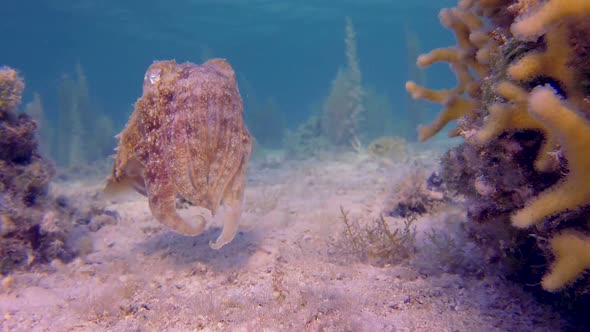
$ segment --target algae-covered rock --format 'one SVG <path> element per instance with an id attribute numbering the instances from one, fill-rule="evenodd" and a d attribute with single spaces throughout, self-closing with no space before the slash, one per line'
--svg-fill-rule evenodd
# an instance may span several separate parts
<path id="1" fill-rule="evenodd" d="M 67 261 L 74 256 L 74 252 L 66 247 L 68 229 L 58 220 L 47 215 L 44 209 L 49 203 L 47 192 L 49 182 L 54 174 L 54 169 L 51 162 L 43 158 L 39 153 L 35 133 L 38 125 L 26 114 L 18 114 L 16 110 L 20 103 L 24 82 L 15 70 L 3 66 L 0 70 L 0 273 L 7 273 L 18 267 L 28 266 L 35 262 L 48 261 L 57 258 Z"/>

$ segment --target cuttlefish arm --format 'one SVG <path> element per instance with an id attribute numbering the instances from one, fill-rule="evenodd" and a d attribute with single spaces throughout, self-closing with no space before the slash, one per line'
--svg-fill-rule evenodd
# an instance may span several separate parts
<path id="1" fill-rule="evenodd" d="M 241 214 L 246 178 L 247 163 L 251 152 L 251 146 L 246 149 L 242 158 L 242 161 L 236 173 L 228 184 L 223 194 L 221 210 L 215 217 L 215 220 L 224 225 L 221 233 L 218 237 L 215 242 L 210 242 L 209 244 L 212 249 L 219 249 L 233 240 L 238 230 L 238 226 Z"/>
<path id="2" fill-rule="evenodd" d="M 177 233 L 188 236 L 195 236 L 201 234 L 205 228 L 206 222 L 202 216 L 198 216 L 198 220 L 196 224 L 191 224 L 180 216 L 176 209 L 176 194 L 173 180 L 168 172 L 160 169 L 163 165 L 147 165 L 145 173 L 145 183 L 149 205 L 152 214 L 158 221 L 167 226 Z"/>

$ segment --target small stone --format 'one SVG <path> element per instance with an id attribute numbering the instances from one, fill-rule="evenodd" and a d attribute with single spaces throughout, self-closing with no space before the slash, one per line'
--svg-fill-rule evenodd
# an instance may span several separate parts
<path id="1" fill-rule="evenodd" d="M 40 225 L 43 232 L 48 233 L 55 233 L 60 231 L 59 221 L 57 213 L 54 211 L 49 211 L 44 214 Z"/>
<path id="2" fill-rule="evenodd" d="M 94 251 L 94 244 L 92 239 L 88 236 L 84 236 L 79 240 L 78 247 L 78 253 L 81 257 L 85 257 L 90 254 Z"/>
<path id="3" fill-rule="evenodd" d="M 8 216 L 6 215 L 0 215 L 0 236 L 5 236 L 15 231 L 17 227 L 13 220 Z"/>
<path id="4" fill-rule="evenodd" d="M 14 287 L 15 281 L 14 277 L 10 275 L 3 278 L 1 284 L 2 293 L 9 293 L 12 289 Z"/>
<path id="5" fill-rule="evenodd" d="M 96 270 L 93 266 L 89 265 L 82 265 L 78 270 L 79 273 L 83 275 L 89 276 L 93 276 L 96 274 Z"/>
<path id="6" fill-rule="evenodd" d="M 89 229 L 91 232 L 95 232 L 99 230 L 106 225 L 115 225 L 117 222 L 116 218 L 110 215 L 106 214 L 102 214 L 92 217 L 92 218 L 89 224 Z"/>
<path id="7" fill-rule="evenodd" d="M 396 303 L 397 304 L 393 304 L 389 305 L 389 309 L 390 308 L 394 310 L 401 310 L 403 309 L 401 305 Z"/>
<path id="8" fill-rule="evenodd" d="M 51 261 L 50 265 L 57 270 L 60 270 L 64 268 L 65 266 L 65 265 L 62 260 L 61 260 L 57 258 Z"/>
<path id="9" fill-rule="evenodd" d="M 279 290 L 274 290 L 273 293 L 273 298 L 276 300 L 280 300 L 284 299 L 284 297 L 283 293 Z"/>

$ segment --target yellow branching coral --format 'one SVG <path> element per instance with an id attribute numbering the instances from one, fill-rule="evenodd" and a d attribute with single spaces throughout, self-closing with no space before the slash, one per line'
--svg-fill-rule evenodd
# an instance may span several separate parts
<path id="1" fill-rule="evenodd" d="M 542 52 L 532 51 L 528 53 L 522 58 L 508 68 L 508 73 L 512 79 L 519 81 L 528 81 L 538 77 L 549 77 L 561 83 L 563 87 L 568 93 L 568 99 L 573 102 L 579 105 L 583 97 L 579 82 L 577 79 L 574 69 L 568 65 L 572 58 L 570 45 L 567 38 L 568 32 L 566 27 L 562 26 L 558 26 L 548 32 L 545 36 L 546 51 Z"/>
<path id="2" fill-rule="evenodd" d="M 439 17 L 442 25 L 454 31 L 458 45 L 454 47 L 436 49 L 417 58 L 417 64 L 421 67 L 425 67 L 437 62 L 449 62 L 458 80 L 457 86 L 450 90 L 435 91 L 419 86 L 413 82 L 406 82 L 406 89 L 414 99 L 424 99 L 442 104 L 445 108 L 433 123 L 425 126 L 419 126 L 419 140 L 423 141 L 433 136 L 450 122 L 464 116 L 471 116 L 481 106 L 479 100 L 472 97 L 478 94 L 480 86 L 479 80 L 488 70 L 487 66 L 478 62 L 476 54 L 478 48 L 476 44 L 484 43 L 480 35 L 470 39 L 471 32 L 478 31 L 484 26 L 483 21 L 473 13 L 457 8 L 441 10 Z M 474 72 L 478 77 L 473 77 Z"/>
<path id="3" fill-rule="evenodd" d="M 526 107 L 528 92 L 510 82 L 505 81 L 498 84 L 495 91 L 510 102 L 494 103 L 489 108 L 489 114 L 483 126 L 473 137 L 474 142 L 480 144 L 484 143 L 497 136 L 507 129 L 528 128 L 538 128 L 542 126 L 540 122 L 532 117 L 527 111 Z"/>
<path id="4" fill-rule="evenodd" d="M 549 0 L 545 3 L 512 25 L 512 31 L 518 38 L 525 39 L 544 35 L 545 48 L 543 52 L 531 51 L 508 68 L 508 74 L 513 80 L 530 81 L 539 77 L 549 77 L 560 83 L 567 96 L 567 106 L 557 97 L 552 89 L 545 87 L 538 87 L 530 94 L 529 101 L 530 112 L 549 128 L 544 132 L 546 139 L 551 144 L 559 143 L 568 162 L 569 173 L 564 181 L 547 190 L 529 202 L 527 206 L 513 216 L 513 224 L 518 227 L 527 227 L 540 221 L 550 215 L 590 203 L 590 190 L 584 189 L 590 179 L 590 159 L 586 160 L 590 138 L 590 125 L 585 118 L 576 112 L 576 108 L 585 103 L 585 92 L 575 68 L 570 67 L 572 59 L 572 49 L 569 39 L 569 18 L 584 15 L 590 15 L 590 1 Z M 544 149 L 542 158 L 547 155 L 547 149 Z"/>
<path id="5" fill-rule="evenodd" d="M 537 87 L 531 93 L 529 99 L 529 108 L 533 115 L 545 124 L 556 136 L 562 147 L 564 155 L 568 162 L 569 173 L 563 181 L 541 193 L 530 201 L 526 207 L 516 213 L 512 218 L 513 225 L 522 228 L 528 227 L 540 221 L 547 216 L 570 209 L 577 208 L 590 202 L 590 156 L 588 146 L 590 139 L 590 123 L 576 112 L 564 105 L 562 101 L 556 95 L 554 90 L 549 87 Z"/>
<path id="6" fill-rule="evenodd" d="M 424 88 L 412 82 L 406 82 L 406 88 L 411 94 L 414 99 L 424 99 L 442 104 L 446 107 L 439 115 L 435 121 L 429 125 L 425 126 L 420 125 L 418 128 L 419 136 L 419 140 L 423 141 L 433 136 L 443 128 L 446 124 L 463 116 L 472 115 L 475 109 L 479 107 L 479 103 L 474 99 L 466 98 L 451 90 L 439 90 L 437 91 Z"/>
<path id="7" fill-rule="evenodd" d="M 474 119 L 462 122 L 461 127 L 469 143 L 480 146 L 507 131 L 535 130 L 541 133 L 544 139 L 534 162 L 534 167 L 541 172 L 556 171 L 556 166 L 567 167 L 562 179 L 526 202 L 525 207 L 510 216 L 512 224 L 521 229 L 542 223 L 548 217 L 590 205 L 590 77 L 587 56 L 589 47 L 590 25 L 584 24 L 590 17 L 590 0 L 460 0 L 457 8 L 441 10 L 440 22 L 455 33 L 457 46 L 435 50 L 418 58 L 417 64 L 424 67 L 439 61 L 449 62 L 459 82 L 456 87 L 448 90 L 429 90 L 408 81 L 406 88 L 414 97 L 440 103 L 445 107 L 433 124 L 419 127 L 421 140 L 427 139 L 441 130 L 448 122 L 461 118 Z M 543 279 L 542 286 L 549 291 L 558 290 L 590 267 L 590 236 L 577 231 L 566 230 L 556 236 L 554 226 L 540 231 L 551 238 L 551 247 L 555 255 L 555 261 L 550 271 Z M 561 163 L 562 156 L 568 163 Z"/>
<path id="8" fill-rule="evenodd" d="M 539 9 L 533 13 L 520 19 L 512 25 L 512 31 L 515 36 L 520 39 L 529 40 L 540 36 L 554 28 L 555 24 L 560 22 L 569 17 L 579 17 L 590 14 L 590 1 L 580 0 L 549 0 Z"/>
<path id="9" fill-rule="evenodd" d="M 505 131 L 510 130 L 535 129 L 543 132 L 545 139 L 540 149 L 534 165 L 537 170 L 542 171 L 548 171 L 553 170 L 555 159 L 551 157 L 553 152 L 556 148 L 557 144 L 552 131 L 548 130 L 546 126 L 540 121 L 530 114 L 528 110 L 528 92 L 522 88 L 508 81 L 503 81 L 498 84 L 496 88 L 496 93 L 506 99 L 509 102 L 495 103 L 489 106 L 489 113 L 483 126 L 471 139 L 477 144 L 483 144 L 496 137 Z"/>
<path id="10" fill-rule="evenodd" d="M 555 257 L 555 261 L 552 265 L 550 272 L 543 277 L 541 284 L 545 290 L 553 292 L 558 290 L 567 284 L 572 282 L 586 270 L 590 268 L 590 237 L 574 231 L 567 231 L 554 237 L 550 242 L 551 247 Z"/>
<path id="11" fill-rule="evenodd" d="M 508 68 L 508 74 L 513 80 L 530 81 L 540 77 L 548 77 L 558 82 L 565 92 L 567 100 L 561 100 L 551 87 L 536 87 L 529 95 L 528 111 L 548 128 L 544 132 L 546 141 L 555 141 L 546 144 L 560 144 L 564 156 L 568 163 L 569 172 L 564 179 L 528 202 L 526 206 L 512 216 L 512 224 L 522 228 L 537 224 L 547 217 L 561 212 L 578 208 L 590 203 L 590 161 L 588 144 L 590 143 L 590 122 L 577 111 L 587 102 L 585 90 L 578 72 L 571 65 L 574 56 L 569 33 L 577 18 L 590 16 L 590 1 L 570 0 L 550 0 L 529 10 L 528 14 L 518 18 L 511 28 L 515 37 L 524 41 L 544 36 L 545 48 L 544 52 L 532 51 Z M 590 237 L 576 232 L 565 232 L 554 237 L 551 241 L 551 246 L 555 256 L 555 261 L 550 272 L 543 278 L 542 285 L 547 291 L 555 291 L 572 281 L 586 269 L 590 267 Z"/>

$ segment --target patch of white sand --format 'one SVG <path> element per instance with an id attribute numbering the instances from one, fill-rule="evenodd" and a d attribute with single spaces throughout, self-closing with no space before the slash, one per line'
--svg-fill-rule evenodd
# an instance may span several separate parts
<path id="1" fill-rule="evenodd" d="M 234 241 L 218 251 L 211 250 L 207 244 L 220 233 L 219 225 L 210 225 L 206 233 L 194 238 L 176 235 L 157 223 L 150 215 L 145 198 L 138 196 L 108 208 L 119 212 L 120 220 L 116 225 L 108 225 L 91 235 L 94 243 L 94 252 L 69 264 L 56 263 L 33 272 L 15 273 L 13 282 L 0 293 L 0 326 L 9 331 L 492 331 L 501 330 L 524 331 L 554 331 L 562 329 L 562 322 L 549 309 L 538 304 L 517 285 L 513 285 L 497 276 L 477 278 L 445 273 L 423 274 L 409 264 L 377 267 L 361 262 L 355 257 L 330 251 L 330 242 L 342 233 L 341 206 L 355 218 L 371 220 L 381 213 L 395 184 L 403 179 L 419 163 L 431 171 L 435 168 L 439 153 L 423 150 L 412 160 L 387 166 L 373 160 L 352 155 L 335 156 L 335 160 L 275 162 L 272 168 L 251 166 L 240 230 Z M 419 236 L 448 215 L 454 218 L 463 218 L 457 209 L 441 209 L 440 215 L 422 217 L 417 222 Z M 53 189 L 80 197 L 95 197 L 101 186 L 96 183 Z M 182 211 L 187 218 L 199 210 L 190 208 Z"/>

